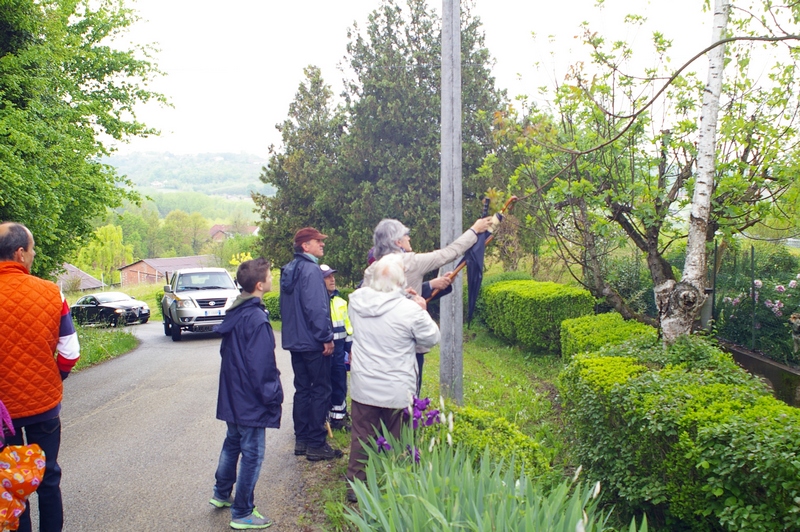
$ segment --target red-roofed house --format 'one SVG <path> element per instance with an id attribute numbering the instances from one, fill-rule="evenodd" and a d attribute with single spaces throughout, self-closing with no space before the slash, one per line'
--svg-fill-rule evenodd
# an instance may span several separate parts
<path id="1" fill-rule="evenodd" d="M 258 235 L 258 226 L 243 226 L 236 230 L 234 226 L 230 225 L 216 224 L 210 228 L 209 232 L 211 241 L 220 242 L 225 240 L 228 238 L 237 234 L 248 235 Z"/>
<path id="2" fill-rule="evenodd" d="M 179 269 L 201 267 L 216 267 L 218 260 L 213 254 L 197 256 L 143 259 L 120 268 L 122 286 L 144 283 L 166 283 L 173 272 Z"/>

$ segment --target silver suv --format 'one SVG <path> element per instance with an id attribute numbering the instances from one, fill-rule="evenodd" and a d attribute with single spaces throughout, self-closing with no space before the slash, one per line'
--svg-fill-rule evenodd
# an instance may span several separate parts
<path id="1" fill-rule="evenodd" d="M 208 332 L 223 321 L 226 311 L 240 293 L 229 273 L 224 268 L 192 268 L 177 270 L 171 277 L 170 284 L 164 286 L 164 295 L 161 302 L 165 336 L 172 336 L 173 341 L 180 341 L 182 330 L 197 332 Z"/>

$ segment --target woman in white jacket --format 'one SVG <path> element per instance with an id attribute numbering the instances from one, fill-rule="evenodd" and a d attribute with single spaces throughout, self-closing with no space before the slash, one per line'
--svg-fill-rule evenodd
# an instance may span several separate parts
<path id="1" fill-rule="evenodd" d="M 349 480 L 357 479 L 366 480 L 361 460 L 367 459 L 360 443 L 378 436 L 382 421 L 392 435 L 399 436 L 403 418 L 402 410 L 409 405 L 416 389 L 417 379 L 416 352 L 421 349 L 428 351 L 440 341 L 439 328 L 426 311 L 425 301 L 419 296 L 409 297 L 405 290 L 406 278 L 401 254 L 391 254 L 373 264 L 373 273 L 368 284 L 352 293 L 349 298 L 349 317 L 354 330 L 351 357 L 350 391 L 352 400 L 351 417 L 351 449 L 347 474 Z M 348 499 L 353 500 L 352 491 L 348 491 Z"/>

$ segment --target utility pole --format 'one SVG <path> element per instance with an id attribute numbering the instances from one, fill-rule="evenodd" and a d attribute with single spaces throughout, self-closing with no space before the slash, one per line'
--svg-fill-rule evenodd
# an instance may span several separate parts
<path id="1" fill-rule="evenodd" d="M 442 19 L 441 102 L 441 195 L 440 205 L 441 225 L 441 247 L 447 246 L 462 234 L 462 158 L 461 45 L 460 22 L 460 0 L 443 0 Z M 462 284 L 458 278 L 453 284 L 453 292 L 440 300 L 441 343 L 440 348 L 440 388 L 444 396 L 453 400 L 460 406 L 463 402 L 463 313 Z M 456 263 L 454 262 L 443 267 L 444 272 L 453 270 Z"/>

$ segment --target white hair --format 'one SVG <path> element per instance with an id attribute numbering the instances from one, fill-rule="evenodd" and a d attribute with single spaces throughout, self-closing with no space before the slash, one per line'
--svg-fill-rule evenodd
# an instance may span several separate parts
<path id="1" fill-rule="evenodd" d="M 373 233 L 373 253 L 376 260 L 379 260 L 383 257 L 395 253 L 402 253 L 405 251 L 396 242 L 405 236 L 409 234 L 409 229 L 396 219 L 387 219 L 380 220 Z"/>
<path id="2" fill-rule="evenodd" d="M 400 254 L 390 254 L 385 256 L 378 261 L 371 267 L 373 274 L 368 287 L 380 292 L 390 292 L 403 289 L 406 281 L 405 278 L 404 263 Z"/>

